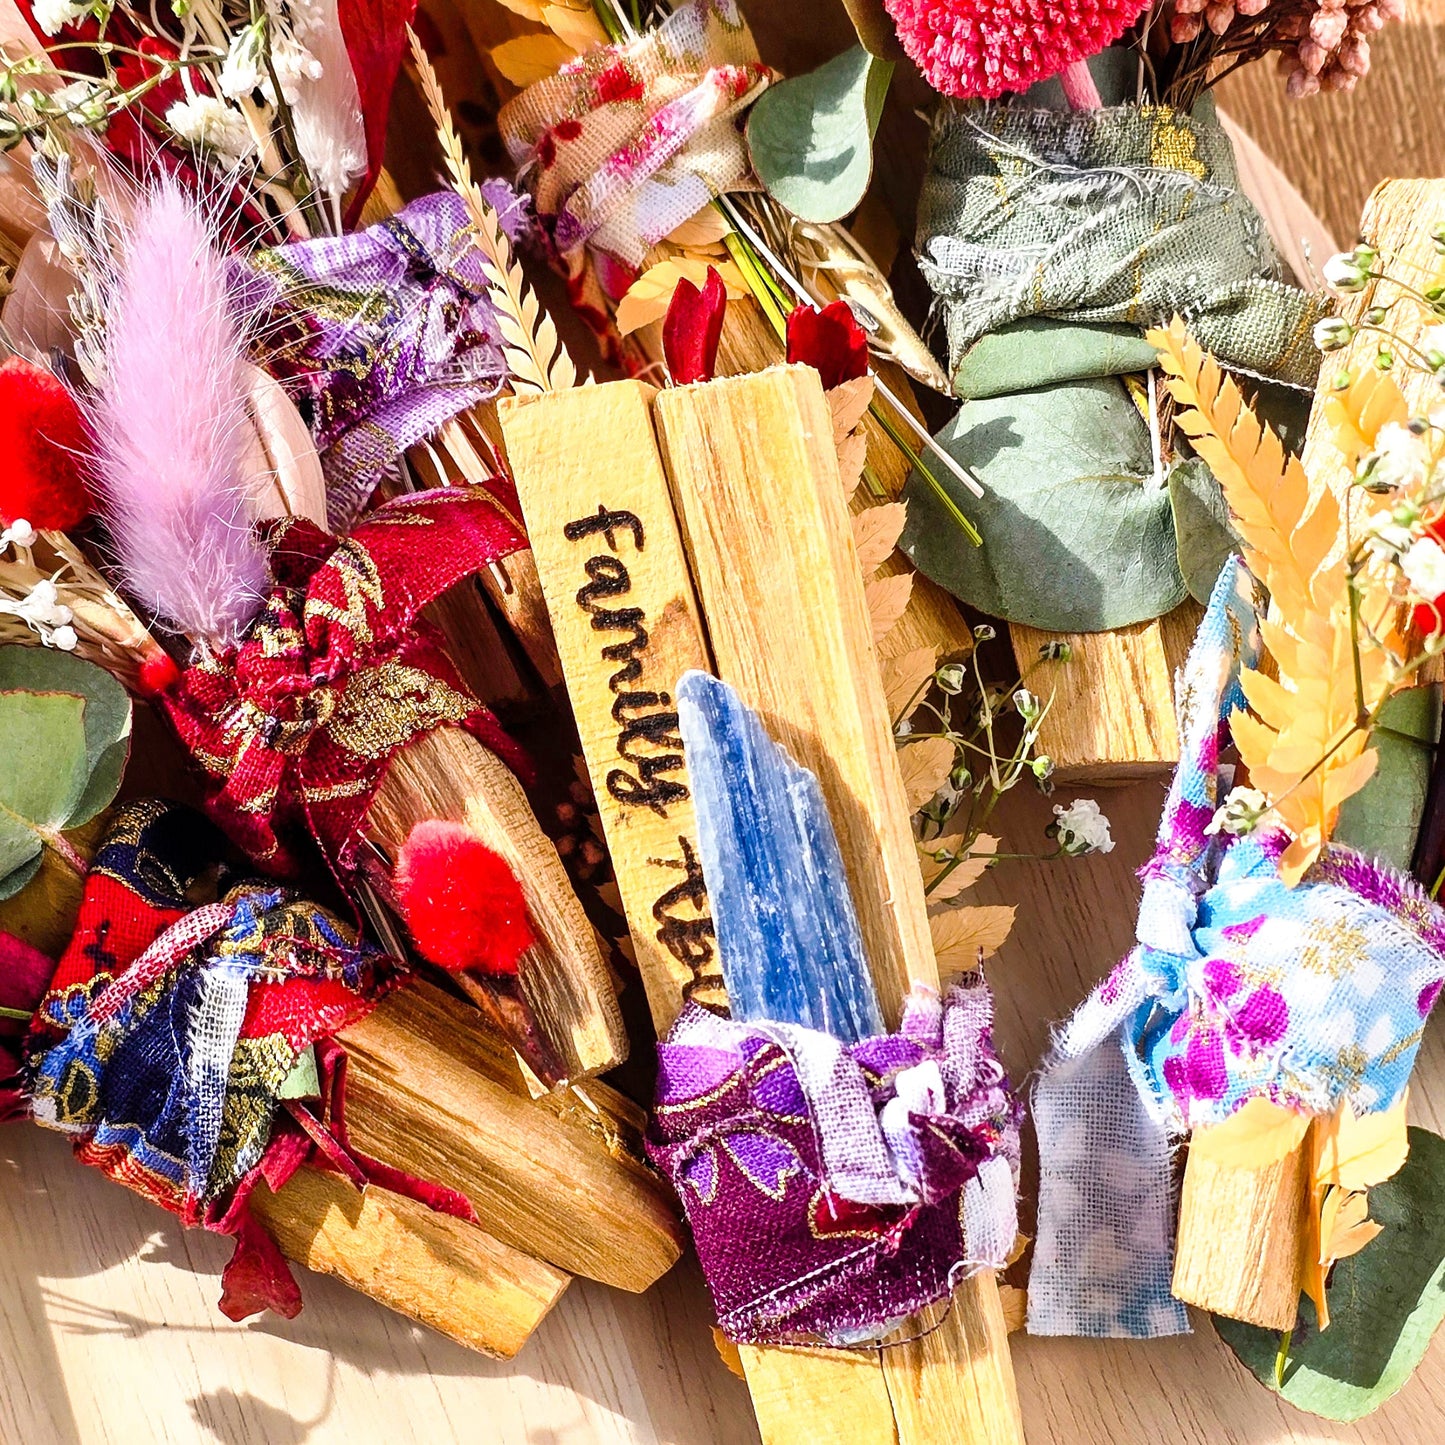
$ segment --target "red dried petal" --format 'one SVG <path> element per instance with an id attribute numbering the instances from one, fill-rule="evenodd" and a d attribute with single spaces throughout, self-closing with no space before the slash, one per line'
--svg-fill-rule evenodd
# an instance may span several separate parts
<path id="1" fill-rule="evenodd" d="M 711 380 L 714 373 L 727 302 L 726 289 L 718 270 L 709 265 L 704 285 L 701 290 L 685 278 L 678 281 L 663 324 L 663 346 L 668 372 L 674 384 L 683 385 Z"/>
<path id="2" fill-rule="evenodd" d="M 837 299 L 820 310 L 810 305 L 799 305 L 787 318 L 787 358 L 789 362 L 813 366 L 820 374 L 824 389 L 829 390 L 847 381 L 866 375 L 869 367 L 867 338 L 848 304 Z"/>

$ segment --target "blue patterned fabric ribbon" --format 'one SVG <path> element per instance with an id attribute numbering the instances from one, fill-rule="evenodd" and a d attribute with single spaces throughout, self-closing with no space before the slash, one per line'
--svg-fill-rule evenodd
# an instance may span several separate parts
<path id="1" fill-rule="evenodd" d="M 1391 1108 L 1406 1090 L 1427 1016 L 1445 978 L 1445 915 L 1408 876 L 1350 850 L 1330 845 L 1298 886 L 1289 889 L 1278 874 L 1286 839 L 1277 832 L 1213 836 L 1206 830 L 1233 775 L 1218 757 L 1231 711 L 1244 706 L 1238 671 L 1255 663 L 1259 651 L 1252 578 L 1237 558 L 1223 569 L 1177 689 L 1181 759 L 1164 811 L 1154 857 L 1145 868 L 1135 947 L 1061 1029 L 1034 1096 L 1041 1163 L 1039 1231 L 1030 1285 L 1028 1327 L 1032 1333 L 1143 1338 L 1189 1331 L 1185 1308 L 1171 1296 L 1173 1221 L 1171 1143 L 1197 1127 L 1220 1123 L 1256 1095 L 1308 1114 L 1332 1114 L 1345 1099 L 1357 1115 Z"/>

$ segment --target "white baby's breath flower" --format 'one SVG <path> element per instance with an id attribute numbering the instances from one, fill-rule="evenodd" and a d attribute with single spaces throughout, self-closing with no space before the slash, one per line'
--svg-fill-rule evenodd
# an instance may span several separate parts
<path id="1" fill-rule="evenodd" d="M 106 119 L 105 90 L 91 81 L 79 80 L 69 84 L 54 92 L 49 98 L 49 109 L 82 126 L 97 126 Z"/>
<path id="2" fill-rule="evenodd" d="M 1420 340 L 1419 346 L 1432 370 L 1438 373 L 1445 373 L 1445 325 L 1436 325 L 1426 330 Z"/>
<path id="3" fill-rule="evenodd" d="M 284 97 L 288 104 L 296 105 L 303 83 L 319 81 L 323 74 L 323 65 L 312 52 L 291 36 L 279 33 L 274 39 L 272 47 L 272 63 Z"/>
<path id="4" fill-rule="evenodd" d="M 1377 434 L 1371 470 L 1372 479 L 1382 488 L 1397 490 L 1419 485 L 1425 481 L 1430 462 L 1429 453 L 1423 439 L 1401 423 L 1393 422 L 1382 426 Z"/>
<path id="5" fill-rule="evenodd" d="M 1352 339 L 1354 332 L 1349 322 L 1339 317 L 1326 317 L 1317 322 L 1313 329 L 1313 340 L 1316 348 L 1323 352 L 1329 352 L 1341 349 Z"/>
<path id="6" fill-rule="evenodd" d="M 62 29 L 84 17 L 90 7 L 85 4 L 74 4 L 67 0 L 34 0 L 31 12 L 37 26 L 48 36 L 57 36 Z"/>
<path id="7" fill-rule="evenodd" d="M 1411 528 L 1400 521 L 1392 510 L 1383 509 L 1366 520 L 1364 527 L 1366 549 L 1373 555 L 1387 561 L 1395 560 L 1411 543 L 1413 535 Z"/>
<path id="8" fill-rule="evenodd" d="M 11 525 L 0 531 L 0 553 L 12 545 L 27 548 L 32 547 L 37 539 L 37 534 L 29 522 L 22 518 L 17 518 Z"/>
<path id="9" fill-rule="evenodd" d="M 902 738 L 909 736 L 913 731 L 913 723 L 907 718 L 901 720 L 895 725 L 894 732 L 895 737 Z"/>
<path id="10" fill-rule="evenodd" d="M 1368 281 L 1368 268 L 1362 265 L 1357 253 L 1337 253 L 1328 259 L 1321 270 L 1326 285 L 1336 292 L 1349 293 L 1361 291 Z"/>
<path id="11" fill-rule="evenodd" d="M 69 624 L 72 620 L 72 610 L 59 602 L 59 594 L 55 583 L 49 579 L 41 579 L 33 587 L 20 605 L 20 614 L 28 621 L 44 627 L 55 627 Z"/>
<path id="12" fill-rule="evenodd" d="M 244 28 L 233 37 L 220 70 L 217 84 L 223 96 L 235 100 L 248 97 L 262 85 L 263 76 L 264 18 Z"/>
<path id="13" fill-rule="evenodd" d="M 1052 826 L 1061 850 L 1066 854 L 1076 856 L 1092 852 L 1109 853 L 1115 845 L 1111 835 L 1109 820 L 1094 799 L 1076 799 L 1068 806 L 1054 805 L 1055 822 Z"/>
<path id="14" fill-rule="evenodd" d="M 241 112 L 214 96 L 194 96 L 175 103 L 166 111 L 166 123 L 180 139 L 192 145 L 211 150 L 225 159 L 240 160 L 249 155 L 254 148 L 254 139 Z"/>
<path id="15" fill-rule="evenodd" d="M 1432 601 L 1445 594 L 1445 551 L 1433 537 L 1425 537 L 1418 540 L 1401 555 L 1400 567 L 1414 592 L 1425 601 Z"/>
<path id="16" fill-rule="evenodd" d="M 66 652 L 74 651 L 78 644 L 78 636 L 73 627 L 68 624 L 64 624 L 54 629 L 47 640 L 50 646 Z"/>
<path id="17" fill-rule="evenodd" d="M 1269 800 L 1260 790 L 1250 787 L 1240 786 L 1232 789 L 1205 828 L 1206 835 L 1225 833 L 1236 836 L 1242 836 L 1254 832 L 1270 809 Z"/>

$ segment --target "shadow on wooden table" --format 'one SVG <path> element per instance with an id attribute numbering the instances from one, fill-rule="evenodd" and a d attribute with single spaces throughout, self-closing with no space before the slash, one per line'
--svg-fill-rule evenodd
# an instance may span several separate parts
<path id="1" fill-rule="evenodd" d="M 555 1445 L 582 1440 L 607 1445 L 744 1445 L 757 1438 L 746 1391 L 717 1358 L 708 1329 L 711 1313 L 699 1270 L 689 1257 L 647 1296 L 631 1296 L 583 1281 L 573 1285 L 516 1361 L 488 1360 L 382 1308 L 333 1279 L 301 1274 L 304 1309 L 294 1322 L 267 1316 L 237 1326 L 215 1308 L 230 1241 L 181 1228 L 164 1212 L 75 1163 L 63 1138 L 22 1123 L 0 1135 L 0 1440 L 37 1445 L 211 1439 L 230 1445 L 301 1445 L 313 1437 L 395 1442 L 490 1439 Z"/>

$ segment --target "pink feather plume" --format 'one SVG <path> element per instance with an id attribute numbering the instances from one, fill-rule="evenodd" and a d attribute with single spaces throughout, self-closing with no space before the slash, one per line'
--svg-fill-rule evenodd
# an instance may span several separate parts
<path id="1" fill-rule="evenodd" d="M 168 179 L 144 192 L 126 225 L 106 319 L 105 379 L 88 404 L 99 492 L 126 586 L 135 597 L 202 647 L 214 650 L 233 645 L 258 612 L 269 582 L 265 555 L 250 526 L 242 465 L 248 420 L 244 338 L 229 304 L 225 257 L 195 202 Z"/>

